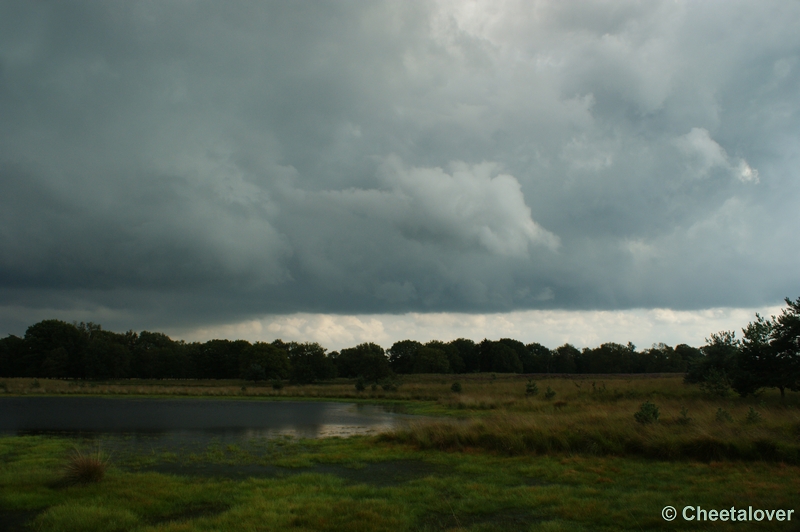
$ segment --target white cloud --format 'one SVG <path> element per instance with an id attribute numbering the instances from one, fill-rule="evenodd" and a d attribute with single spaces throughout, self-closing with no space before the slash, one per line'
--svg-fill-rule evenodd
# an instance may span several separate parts
<path id="1" fill-rule="evenodd" d="M 606 311 L 577 311 L 541 310 L 486 314 L 436 313 L 411 313 L 400 315 L 374 314 L 366 315 L 296 314 L 284 316 L 269 316 L 241 323 L 190 330 L 173 331 L 176 336 L 191 341 L 204 341 L 214 338 L 242 338 L 251 341 L 271 341 L 277 338 L 287 341 L 314 341 L 331 350 L 338 350 L 365 342 L 375 342 L 387 348 L 399 340 L 412 339 L 424 342 L 434 339 L 446 341 L 462 337 L 479 341 L 483 339 L 515 338 L 526 343 L 537 342 L 552 348 L 568 343 L 581 347 L 594 347 L 606 342 L 633 343 L 642 349 L 660 341 L 674 346 L 680 343 L 699 346 L 713 333 L 723 330 L 734 330 L 739 334 L 744 326 L 753 319 L 756 312 L 766 316 L 780 314 L 781 305 L 756 308 L 715 308 L 692 311 L 679 311 L 659 308 Z"/>
<path id="2" fill-rule="evenodd" d="M 476 242 L 489 251 L 500 255 L 517 256 L 527 254 L 530 245 L 541 245 L 554 250 L 559 246 L 559 238 L 532 220 L 530 208 L 526 205 L 519 183 L 513 176 L 497 172 L 499 164 L 487 162 L 471 166 L 461 162 L 451 163 L 452 170 L 449 174 L 440 168 L 404 168 L 396 158 L 390 158 L 384 168 L 383 177 L 396 199 L 402 198 L 405 207 L 395 222 L 410 234 L 425 233 L 453 237 L 463 242 Z"/>
<path id="3" fill-rule="evenodd" d="M 754 169 L 742 158 L 731 158 L 727 153 L 711 136 L 707 129 L 694 127 L 688 133 L 677 138 L 675 143 L 681 152 L 685 155 L 687 164 L 692 172 L 698 177 L 707 177 L 712 169 L 720 168 L 728 172 L 734 177 L 743 182 L 759 183 L 758 171 Z"/>

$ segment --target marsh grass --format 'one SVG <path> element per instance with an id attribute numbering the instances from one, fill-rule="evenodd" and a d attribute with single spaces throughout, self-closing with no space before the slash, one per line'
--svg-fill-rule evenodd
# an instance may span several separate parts
<path id="1" fill-rule="evenodd" d="M 86 452 L 82 451 L 76 447 L 70 453 L 67 463 L 64 468 L 64 482 L 68 484 L 86 484 L 100 482 L 105 476 L 109 461 L 109 457 L 105 455 L 99 447 L 95 451 Z"/>

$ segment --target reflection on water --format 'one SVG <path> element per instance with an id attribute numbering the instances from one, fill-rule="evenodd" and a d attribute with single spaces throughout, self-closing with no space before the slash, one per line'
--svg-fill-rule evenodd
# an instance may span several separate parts
<path id="1" fill-rule="evenodd" d="M 181 439 L 195 439 L 202 433 L 209 437 L 238 440 L 287 436 L 314 438 L 338 436 L 342 437 L 390 430 L 406 416 L 393 413 L 380 406 L 346 403 L 243 400 L 171 399 L 147 399 L 80 397 L 0 397 L 0 433 L 13 434 L 57 433 L 64 434 L 120 434 L 172 436 Z"/>

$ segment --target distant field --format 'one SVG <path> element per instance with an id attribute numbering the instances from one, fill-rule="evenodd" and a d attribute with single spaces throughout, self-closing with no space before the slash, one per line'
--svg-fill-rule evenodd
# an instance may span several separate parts
<path id="1" fill-rule="evenodd" d="M 0 382 L 0 393 L 211 396 L 261 400 L 289 398 L 391 402 L 407 412 L 442 416 L 386 434 L 346 439 L 257 441 L 250 446 L 210 447 L 203 452 L 112 456 L 107 477 L 97 485 L 63 485 L 58 482 L 71 446 L 92 447 L 91 442 L 37 436 L 0 438 L 0 521 L 12 524 L 9 530 L 115 530 L 639 530 L 684 529 L 746 530 L 800 530 L 799 520 L 751 523 L 663 521 L 660 510 L 666 505 L 712 508 L 748 507 L 786 510 L 800 500 L 797 480 L 800 470 L 800 402 L 793 392 L 782 403 L 777 392 L 768 391 L 754 398 L 710 398 L 675 375 L 604 375 L 569 377 L 476 374 L 404 376 L 396 392 L 368 387 L 359 393 L 351 380 L 275 389 L 242 381 L 126 381 L 87 383 L 54 380 L 6 379 Z M 272 471 L 269 475 L 229 478 L 191 473 L 199 464 L 212 471 Z M 658 407 L 658 422 L 639 424 L 633 416 L 646 401 Z M 529 379 L 536 383 L 537 395 L 525 395 Z M 461 383 L 461 393 L 451 391 L 455 381 Z M 555 394 L 545 399 L 548 388 Z"/>

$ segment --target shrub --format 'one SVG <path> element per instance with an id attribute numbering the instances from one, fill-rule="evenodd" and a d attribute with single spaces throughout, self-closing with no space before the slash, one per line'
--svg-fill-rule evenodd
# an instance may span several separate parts
<path id="1" fill-rule="evenodd" d="M 725 410 L 721 408 L 718 408 L 717 413 L 716 411 L 715 419 L 720 422 L 731 422 L 734 420 L 733 419 L 730 413 Z"/>
<path id="2" fill-rule="evenodd" d="M 684 407 L 680 410 L 680 415 L 677 419 L 677 423 L 684 425 L 688 425 L 692 420 L 692 418 L 688 417 L 688 409 Z"/>
<path id="3" fill-rule="evenodd" d="M 555 398 L 556 392 L 552 390 L 550 386 L 548 386 L 544 395 L 544 398 L 548 400 L 553 398 L 554 396 Z"/>
<path id="4" fill-rule="evenodd" d="M 531 380 L 528 380 L 527 384 L 526 385 L 526 390 L 525 392 L 526 396 L 533 396 L 537 395 L 539 391 L 538 388 L 537 384 Z"/>
<path id="5" fill-rule="evenodd" d="M 390 380 L 385 380 L 381 385 L 381 386 L 384 391 L 391 392 L 397 391 L 400 384 L 398 382 Z"/>
<path id="6" fill-rule="evenodd" d="M 355 389 L 359 392 L 365 391 L 366 387 L 363 377 L 359 376 L 355 384 Z"/>
<path id="7" fill-rule="evenodd" d="M 462 391 L 462 386 L 460 382 L 454 382 L 451 387 L 451 391 L 455 393 L 461 393 Z"/>
<path id="8" fill-rule="evenodd" d="M 749 423 L 757 423 L 761 420 L 761 416 L 759 412 L 757 411 L 751 406 L 746 417 L 746 421 Z"/>
<path id="9" fill-rule="evenodd" d="M 271 385 L 273 389 L 278 390 L 282 389 L 284 386 L 283 382 L 279 379 L 276 378 L 271 381 Z"/>
<path id="10" fill-rule="evenodd" d="M 658 422 L 659 415 L 659 409 L 654 403 L 647 401 L 648 402 L 642 403 L 638 412 L 634 413 L 634 417 L 637 422 L 643 424 L 649 424 Z"/>
<path id="11" fill-rule="evenodd" d="M 707 374 L 700 384 L 700 389 L 706 394 L 717 397 L 725 397 L 730 393 L 731 384 L 729 379 L 724 371 L 712 368 Z"/>
<path id="12" fill-rule="evenodd" d="M 98 482 L 103 479 L 107 468 L 108 459 L 103 455 L 100 449 L 94 452 L 87 454 L 82 453 L 79 449 L 75 449 L 70 456 L 67 464 L 65 468 L 65 480 L 70 483 L 84 483 Z"/>

